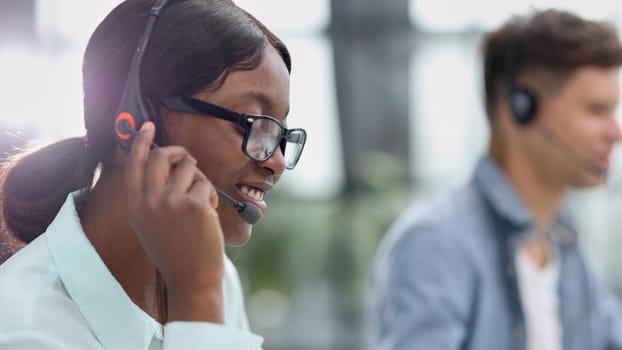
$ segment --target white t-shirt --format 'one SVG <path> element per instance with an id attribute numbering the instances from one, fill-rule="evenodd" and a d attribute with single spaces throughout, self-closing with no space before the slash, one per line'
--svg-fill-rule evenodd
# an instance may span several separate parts
<path id="1" fill-rule="evenodd" d="M 559 313 L 559 298 L 558 291 L 559 263 L 554 254 L 544 267 L 537 266 L 524 250 L 519 249 L 516 256 L 517 275 L 526 326 L 527 350 L 562 350 L 561 340 L 562 331 Z"/>
<path id="2" fill-rule="evenodd" d="M 225 306 L 225 325 L 202 322 L 171 322 L 166 324 L 162 333 L 162 325 L 133 303 L 107 268 L 83 232 L 72 195 L 70 195 L 48 230 L 0 266 L 0 349 L 22 350 L 33 349 L 49 350 L 56 349 L 103 349 L 160 350 L 216 349 L 223 350 L 260 349 L 263 339 L 249 332 L 239 279 L 236 269 L 226 257 L 223 287 Z"/>

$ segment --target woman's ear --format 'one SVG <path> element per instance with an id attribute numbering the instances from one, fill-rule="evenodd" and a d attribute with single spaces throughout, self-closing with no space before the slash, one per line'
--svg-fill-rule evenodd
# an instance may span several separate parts
<path id="1" fill-rule="evenodd" d="M 160 107 L 159 114 L 159 122 L 156 126 L 156 143 L 161 146 L 170 145 L 170 139 L 169 135 L 175 134 L 175 130 L 179 128 L 180 120 L 178 112 L 172 111 L 164 107 Z"/>

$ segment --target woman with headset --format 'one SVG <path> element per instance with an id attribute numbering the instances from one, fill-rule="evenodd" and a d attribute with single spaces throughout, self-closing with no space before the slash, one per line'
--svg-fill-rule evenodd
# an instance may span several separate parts
<path id="1" fill-rule="evenodd" d="M 262 196 L 272 189 L 286 169 L 292 169 L 298 161 L 307 136 L 303 129 L 288 129 L 290 56 L 284 44 L 255 18 L 228 0 L 126 0 L 114 9 L 96 29 L 87 46 L 83 68 L 85 137 L 65 139 L 33 152 L 17 155 L 4 166 L 0 179 L 0 200 L 3 229 L 28 244 L 0 266 L 0 349 L 258 349 L 263 339 L 249 331 L 237 272 L 224 253 L 224 245 L 243 245 L 250 237 L 252 225 L 267 209 Z"/>

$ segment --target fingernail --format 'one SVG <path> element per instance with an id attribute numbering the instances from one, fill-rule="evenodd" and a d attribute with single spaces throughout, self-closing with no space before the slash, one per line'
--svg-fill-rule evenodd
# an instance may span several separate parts
<path id="1" fill-rule="evenodd" d="M 149 122 L 144 122 L 141 126 L 140 131 L 143 132 L 148 131 L 154 128 L 153 123 L 148 121 Z"/>

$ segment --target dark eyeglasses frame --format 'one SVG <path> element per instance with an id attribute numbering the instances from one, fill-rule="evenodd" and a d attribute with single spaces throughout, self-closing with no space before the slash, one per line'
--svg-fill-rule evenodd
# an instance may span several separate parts
<path id="1" fill-rule="evenodd" d="M 281 139 L 277 144 L 284 156 L 288 137 L 293 132 L 302 132 L 304 139 L 300 145 L 300 150 L 291 164 L 286 164 L 286 168 L 290 170 L 294 168 L 298 162 L 303 150 L 306 140 L 306 131 L 301 128 L 297 128 L 289 129 L 283 126 L 281 122 L 275 118 L 268 116 L 242 113 L 235 111 L 204 101 L 185 96 L 175 96 L 173 97 L 164 98 L 162 102 L 163 106 L 175 111 L 188 113 L 215 118 L 228 121 L 244 127 L 245 131 L 242 144 L 242 150 L 248 157 L 257 161 L 264 161 L 272 157 L 277 147 L 273 150 L 264 158 L 259 158 L 251 156 L 247 151 L 246 147 L 251 130 L 252 123 L 256 120 L 261 119 L 267 119 L 277 124 L 281 129 Z"/>

